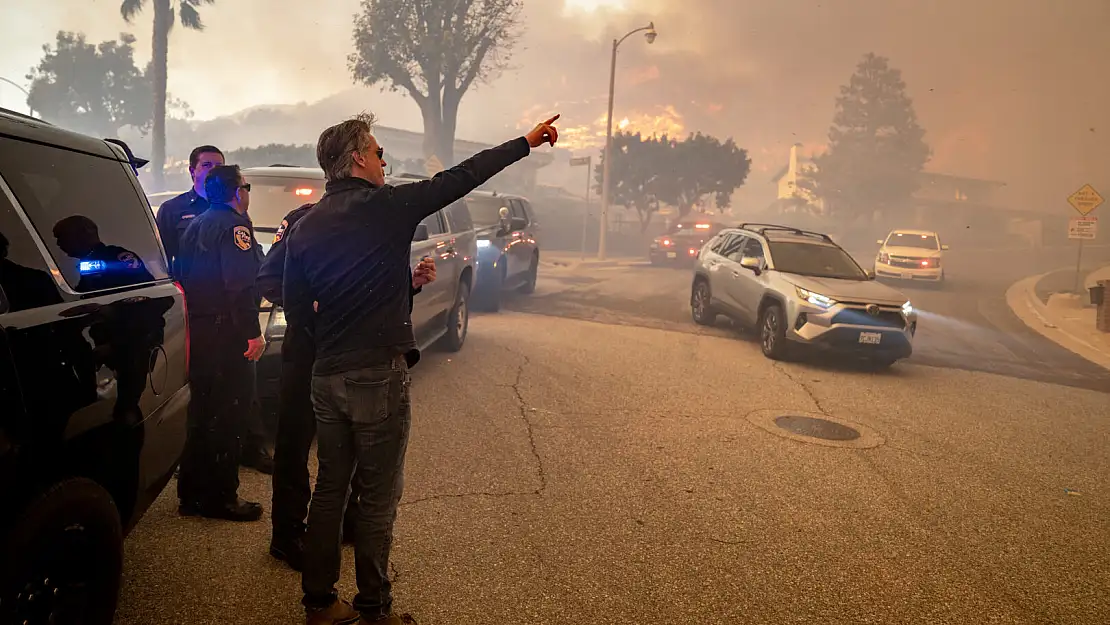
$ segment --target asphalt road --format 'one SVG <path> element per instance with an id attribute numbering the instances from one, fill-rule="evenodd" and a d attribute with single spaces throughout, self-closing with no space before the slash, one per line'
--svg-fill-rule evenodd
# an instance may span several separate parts
<path id="1" fill-rule="evenodd" d="M 1110 373 L 1033 332 L 1009 310 L 1005 298 L 1006 291 L 1014 282 L 1030 275 L 1053 271 L 1074 262 L 1074 250 L 1056 249 L 1037 252 L 1004 252 L 950 251 L 945 258 L 947 284 L 942 288 L 891 283 L 905 292 L 919 312 L 919 328 L 910 362 L 932 366 L 986 372 L 1110 392 Z M 735 328 L 725 318 L 718 319 L 718 329 L 705 330 L 690 320 L 689 297 L 692 270 L 654 267 L 644 264 L 629 266 L 582 268 L 545 267 L 536 294 L 530 297 L 511 297 L 505 307 L 519 311 L 730 337 L 740 340 L 754 340 L 754 333 Z M 1085 267 L 1110 263 L 1110 246 L 1101 246 L 1085 250 Z M 870 267 L 873 250 L 853 251 L 863 266 Z"/>
<path id="2" fill-rule="evenodd" d="M 1005 376 L 909 363 L 880 374 L 795 363 L 773 364 L 726 328 L 701 335 L 633 325 L 603 324 L 505 311 L 473 319 L 468 343 L 459 355 L 428 354 L 414 373 L 414 419 L 403 506 L 399 514 L 394 555 L 397 608 L 414 614 L 422 625 L 719 623 L 723 624 L 1000 623 L 1110 623 L 1110 395 Z M 267 556 L 268 521 L 243 525 L 176 517 L 172 484 L 126 543 L 126 577 L 118 619 L 119 624 L 295 623 L 300 621 L 299 578 Z M 824 417 L 856 427 L 862 436 L 840 444 L 788 435 L 772 419 L 786 415 Z M 244 470 L 241 494 L 269 503 L 268 478 Z M 346 547 L 342 592 L 353 593 L 352 551 Z"/>

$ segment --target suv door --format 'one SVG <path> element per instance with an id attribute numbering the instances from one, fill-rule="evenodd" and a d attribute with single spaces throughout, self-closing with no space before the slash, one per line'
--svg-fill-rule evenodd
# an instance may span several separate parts
<path id="1" fill-rule="evenodd" d="M 749 236 L 744 236 L 738 247 L 734 246 L 726 258 L 729 265 L 729 279 L 727 288 L 731 299 L 749 323 L 755 323 L 759 305 L 767 275 L 762 271 L 766 266 L 765 254 L 762 243 L 756 238 Z M 760 273 L 758 277 L 754 271 L 742 267 L 740 263 L 743 257 L 753 257 L 761 260 Z"/>
<path id="2" fill-rule="evenodd" d="M 448 276 L 455 254 L 452 235 L 449 233 L 443 211 L 438 211 L 420 222 L 428 228 L 428 240 L 419 242 L 413 242 L 411 249 L 410 267 L 414 267 L 423 257 L 430 256 L 435 260 L 437 269 L 437 280 L 423 287 L 422 291 L 414 299 L 412 319 L 418 342 L 422 345 L 441 329 L 445 320 L 444 316 L 453 303 L 453 291 L 448 295 L 447 281 L 439 278 Z"/>
<path id="3" fill-rule="evenodd" d="M 510 204 L 510 213 L 513 220 L 523 222 L 523 228 L 513 228 L 507 243 L 509 254 L 508 280 L 514 284 L 520 281 L 530 268 L 532 255 L 535 250 L 532 221 L 525 209 L 522 201 L 518 199 L 511 199 Z"/>
<path id="4" fill-rule="evenodd" d="M 738 249 L 746 237 L 737 233 L 728 233 L 721 236 L 707 251 L 707 256 L 705 263 L 708 272 L 712 296 L 715 304 L 721 305 L 735 315 L 739 310 L 738 303 L 733 300 L 730 282 L 733 278 L 733 273 L 738 267 L 729 261 L 727 257 L 733 249 Z"/>
<path id="5" fill-rule="evenodd" d="M 185 419 L 148 419 L 186 384 L 185 320 L 182 294 L 169 279 L 165 259 L 153 219 L 129 165 L 111 159 L 6 137 L 0 155 L 0 226 L 8 240 L 5 275 L 16 268 L 23 277 L 14 288 L 7 277 L 4 285 L 11 301 L 22 300 L 0 316 L 0 327 L 14 364 L 28 421 L 24 430 L 36 444 L 25 452 L 34 459 L 25 470 L 48 474 L 68 466 L 70 471 L 87 471 L 112 493 L 125 524 L 137 504 L 145 506 L 179 459 L 185 436 Z"/>

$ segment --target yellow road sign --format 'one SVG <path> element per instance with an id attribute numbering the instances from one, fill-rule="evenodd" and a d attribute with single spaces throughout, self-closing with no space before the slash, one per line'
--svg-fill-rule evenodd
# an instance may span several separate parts
<path id="1" fill-rule="evenodd" d="M 428 176 L 432 176 L 444 170 L 444 168 L 440 160 L 434 154 L 425 161 L 425 169 Z"/>
<path id="2" fill-rule="evenodd" d="M 1069 203 L 1082 215 L 1086 216 L 1101 205 L 1104 201 L 1103 197 L 1089 184 L 1085 184 L 1084 186 L 1067 198 Z"/>

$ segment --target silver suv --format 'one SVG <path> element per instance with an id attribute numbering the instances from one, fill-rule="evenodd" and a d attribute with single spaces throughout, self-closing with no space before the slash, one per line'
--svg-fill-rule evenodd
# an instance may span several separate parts
<path id="1" fill-rule="evenodd" d="M 904 294 L 874 280 L 874 274 L 866 271 L 827 235 L 772 224 L 746 224 L 723 230 L 700 250 L 695 267 L 691 298 L 692 315 L 696 324 L 713 325 L 718 315 L 724 315 L 741 324 L 758 328 L 762 351 L 768 358 L 781 359 L 793 344 L 803 344 L 862 357 L 884 367 L 911 355 L 918 316 Z"/>

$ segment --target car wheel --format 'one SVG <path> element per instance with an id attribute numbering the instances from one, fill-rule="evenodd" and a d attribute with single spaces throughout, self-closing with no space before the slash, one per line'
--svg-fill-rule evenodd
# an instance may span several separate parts
<path id="1" fill-rule="evenodd" d="M 532 257 L 528 272 L 525 277 L 525 281 L 518 287 L 518 292 L 522 294 L 530 294 L 534 293 L 537 285 L 538 277 L 538 266 L 539 262 L 538 253 L 532 255 Z"/>
<path id="2" fill-rule="evenodd" d="M 868 363 L 871 369 L 875 371 L 884 371 L 890 369 L 897 361 L 897 359 L 885 358 L 878 358 L 872 360 Z"/>
<path id="3" fill-rule="evenodd" d="M 120 517 L 111 496 L 96 483 L 86 479 L 70 479 L 55 485 L 32 502 L 18 517 L 5 538 L 3 563 L 0 567 L 0 622 L 84 623 L 94 625 L 111 625 L 116 610 L 123 566 L 123 533 Z"/>
<path id="4" fill-rule="evenodd" d="M 762 354 L 771 359 L 778 360 L 784 359 L 787 348 L 785 334 L 786 329 L 783 312 L 781 306 L 777 304 L 771 304 L 764 309 L 760 321 L 760 341 Z"/>
<path id="5" fill-rule="evenodd" d="M 468 332 L 469 318 L 469 304 L 470 288 L 466 282 L 460 282 L 454 305 L 448 314 L 447 329 L 443 339 L 443 345 L 449 351 L 457 352 L 462 348 Z"/>
<path id="6" fill-rule="evenodd" d="M 691 297 L 691 310 L 693 319 L 698 325 L 711 326 L 716 322 L 717 314 L 712 307 L 711 291 L 708 282 L 703 279 L 699 279 L 694 285 Z"/>
<path id="7" fill-rule="evenodd" d="M 479 280 L 477 289 L 475 293 L 475 304 L 478 309 L 484 312 L 498 312 L 501 306 L 502 292 L 503 285 L 505 278 L 505 271 L 504 258 L 499 263 L 499 269 L 487 280 Z"/>

